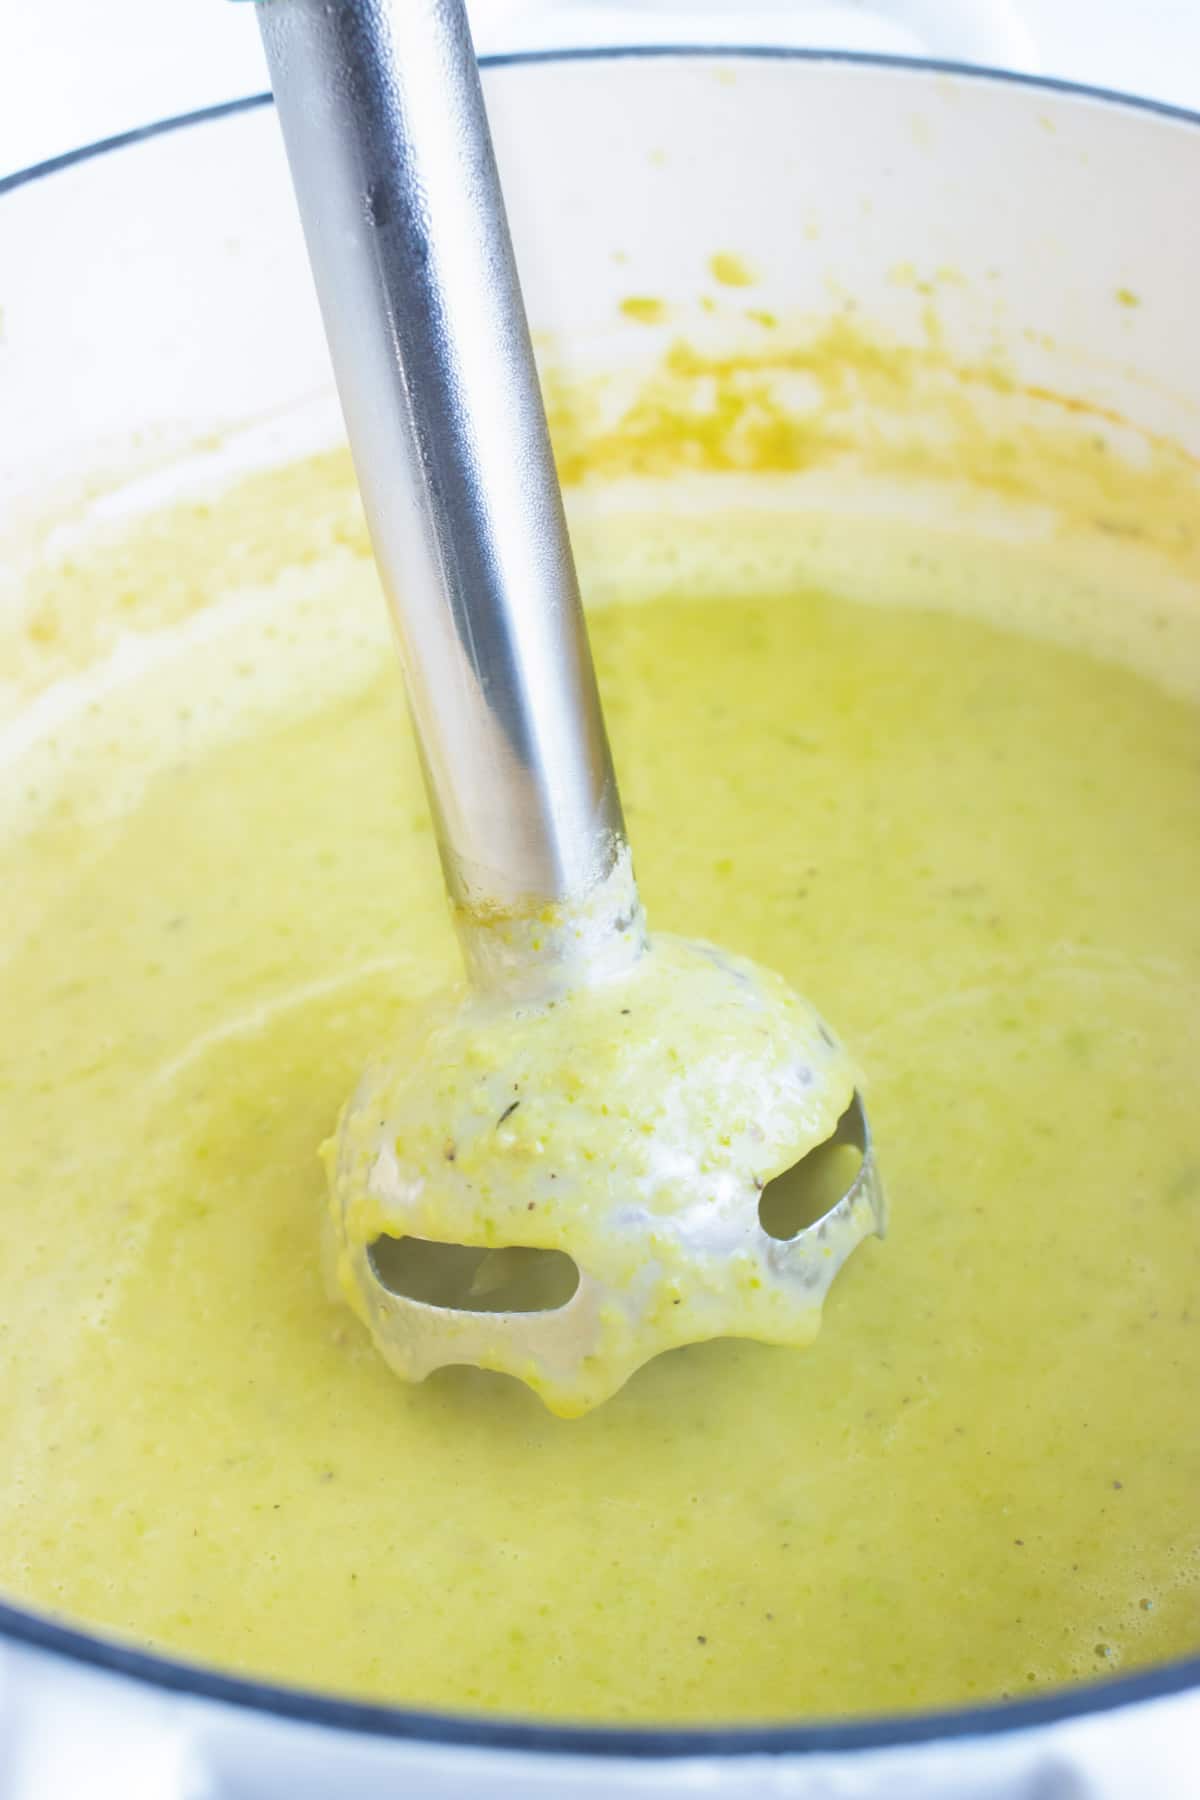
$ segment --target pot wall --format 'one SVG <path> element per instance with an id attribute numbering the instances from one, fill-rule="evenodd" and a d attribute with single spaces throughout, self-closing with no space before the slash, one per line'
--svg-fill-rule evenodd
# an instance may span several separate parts
<path id="1" fill-rule="evenodd" d="M 704 1754 L 659 1757 L 574 1755 L 396 1740 L 321 1728 L 167 1693 L 21 1648 L 7 1651 L 0 1683 L 0 1719 L 6 1750 L 0 1785 L 1 1800 L 40 1800 L 86 1792 L 91 1800 L 371 1800 L 595 1800 L 620 1793 L 624 1800 L 682 1800 L 686 1796 L 713 1796 L 715 1800 L 1060 1800 L 1190 1799 L 1198 1792 L 1196 1747 L 1200 1713 L 1194 1694 L 1002 1735 L 986 1733 L 855 1752 Z"/>

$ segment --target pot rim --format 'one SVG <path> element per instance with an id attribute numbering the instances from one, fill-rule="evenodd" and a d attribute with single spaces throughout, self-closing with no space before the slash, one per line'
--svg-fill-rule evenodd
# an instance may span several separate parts
<path id="1" fill-rule="evenodd" d="M 50 1616 L 0 1599 L 0 1649 L 6 1640 L 163 1691 L 318 1727 L 451 1749 L 487 1749 L 561 1756 L 650 1759 L 846 1753 L 898 1748 L 940 1740 L 1001 1736 L 1200 1690 L 1200 1654 L 1124 1676 L 1084 1682 L 1026 1699 L 916 1713 L 792 1724 L 634 1727 L 563 1723 L 406 1707 L 355 1700 L 232 1674 L 58 1622 Z M 480 57 L 484 68 L 656 58 L 793 61 L 942 75 L 1054 94 L 1164 118 L 1200 132 L 1200 113 L 1174 104 L 1059 78 L 926 58 L 786 46 L 663 43 L 511 52 Z M 176 131 L 211 124 L 274 104 L 271 92 L 260 92 L 157 120 L 80 146 L 0 177 L 0 197 L 72 167 Z"/>

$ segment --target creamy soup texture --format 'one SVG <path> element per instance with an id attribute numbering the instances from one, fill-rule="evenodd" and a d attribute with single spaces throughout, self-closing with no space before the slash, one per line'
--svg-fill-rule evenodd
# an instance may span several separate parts
<path id="1" fill-rule="evenodd" d="M 405 1386 L 322 1285 L 317 1228 L 325 1187 L 317 1152 L 367 1059 L 417 1001 L 454 976 L 456 955 L 401 698 L 366 557 L 332 533 L 292 567 L 281 512 L 274 569 L 260 568 L 258 659 L 300 625 L 351 673 L 338 688 L 315 679 L 227 730 L 199 733 L 212 643 L 130 679 L 90 749 L 3 842 L 0 887 L 13 902 L 0 976 L 0 1585 L 7 1596 L 226 1668 L 412 1704 L 610 1720 L 780 1719 L 875 1712 L 1011 1695 L 1161 1660 L 1200 1646 L 1197 1389 L 1200 1372 L 1200 708 L 1082 645 L 1033 641 L 971 612 L 872 606 L 762 572 L 763 526 L 729 520 L 726 562 L 696 601 L 627 555 L 621 596 L 594 612 L 593 639 L 647 912 L 654 927 L 716 941 L 780 971 L 835 1024 L 861 1065 L 893 1207 L 889 1239 L 863 1244 L 837 1279 L 810 1349 L 718 1341 L 662 1356 L 588 1417 L 560 1421 L 514 1381 L 460 1368 Z M 223 695 L 254 686 L 253 659 L 230 630 Z M 137 579 L 178 571 L 164 527 Z M 205 514 L 210 532 L 242 530 L 236 495 Z M 295 477 L 319 513 L 325 471 Z"/>

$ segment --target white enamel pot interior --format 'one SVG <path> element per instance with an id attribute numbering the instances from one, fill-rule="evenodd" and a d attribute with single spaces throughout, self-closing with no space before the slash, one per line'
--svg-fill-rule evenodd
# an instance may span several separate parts
<path id="1" fill-rule="evenodd" d="M 568 378 L 651 367 L 683 327 L 709 338 L 758 329 L 749 311 L 820 322 L 837 312 L 900 344 L 929 345 L 933 305 L 940 348 L 967 365 L 1001 354 L 1015 385 L 1068 395 L 1199 454 L 1200 120 L 1061 86 L 911 64 L 782 53 L 671 51 L 517 58 L 492 64 L 486 82 L 533 323 L 544 358 Z M 635 1732 L 417 1714 L 262 1686 L 119 1645 L 8 1606 L 0 1607 L 0 1795 L 25 1798 L 83 1792 L 96 1796 L 430 1796 L 637 1795 L 973 1797 L 1192 1793 L 1183 1758 L 1200 1759 L 1200 1661 L 971 1712 L 816 1726 Z M 80 494 L 99 516 L 113 509 L 111 471 L 146 502 L 157 492 L 164 460 L 282 459 L 300 447 L 298 420 L 328 409 L 329 375 L 272 109 L 263 98 L 174 122 L 0 183 L 0 504 L 7 537 Z M 710 258 L 719 251 L 755 278 L 752 289 L 714 280 Z M 631 318 L 619 305 L 632 296 L 663 303 Z"/>

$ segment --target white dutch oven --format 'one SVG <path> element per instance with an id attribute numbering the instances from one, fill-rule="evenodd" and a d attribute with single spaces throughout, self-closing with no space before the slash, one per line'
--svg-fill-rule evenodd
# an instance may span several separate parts
<path id="1" fill-rule="evenodd" d="M 621 298 L 653 295 L 691 318 L 714 250 L 732 253 L 759 276 L 747 305 L 816 321 L 839 308 L 899 342 L 925 343 L 930 288 L 945 349 L 966 364 L 1002 353 L 1014 384 L 1068 393 L 1199 452 L 1200 119 L 1047 83 L 939 67 L 773 51 L 599 53 L 501 59 L 488 69 L 487 88 L 535 330 L 567 375 L 659 356 L 676 328 L 621 319 Z M 10 1800 L 85 1794 L 135 1800 L 412 1796 L 705 1795 L 987 1800 L 1200 1793 L 1200 1660 L 1009 1705 L 932 1716 L 753 1730 L 609 1731 L 413 1713 L 262 1686 L 133 1649 L 0 1605 L 0 1793 Z M 274 120 L 265 98 L 178 120 L 1 183 L 0 497 L 8 523 L 51 506 L 89 471 L 119 465 L 151 498 L 165 456 L 243 423 L 256 425 L 236 455 L 285 457 L 308 399 L 328 393 L 329 377 Z"/>

